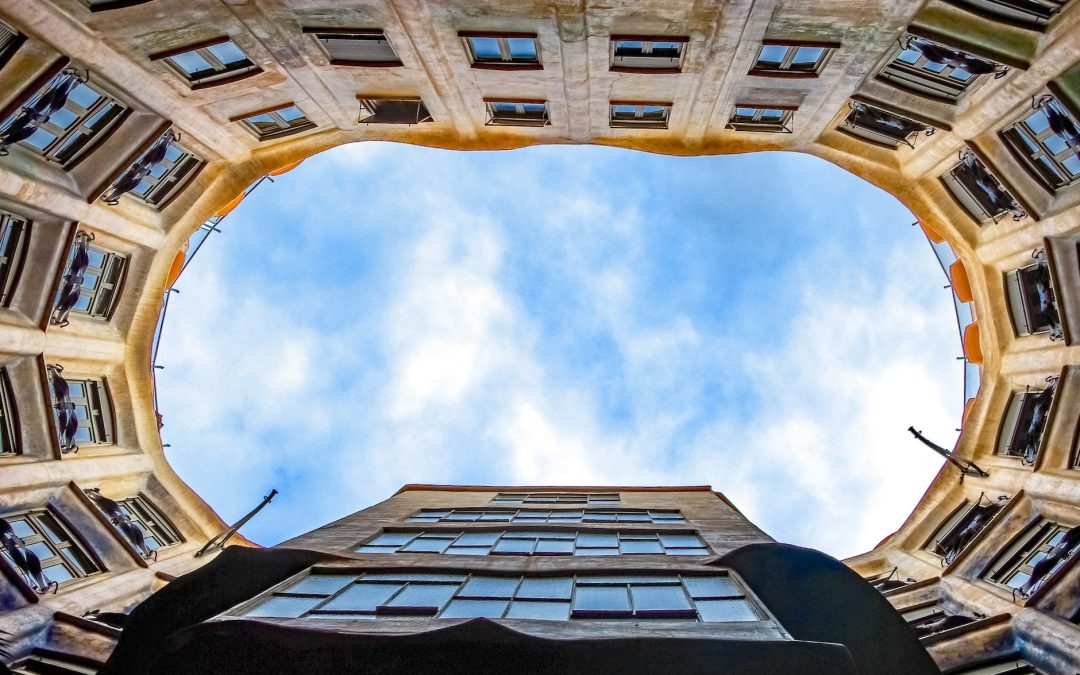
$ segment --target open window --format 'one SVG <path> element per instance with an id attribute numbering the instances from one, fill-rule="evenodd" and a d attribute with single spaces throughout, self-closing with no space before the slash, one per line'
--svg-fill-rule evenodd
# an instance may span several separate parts
<path id="1" fill-rule="evenodd" d="M 1026 336 L 1047 332 L 1051 340 L 1057 340 L 1064 337 L 1051 275 L 1045 251 L 1041 249 L 1033 253 L 1034 263 L 1005 274 L 1005 288 L 1014 330 L 1017 336 Z"/>
<path id="2" fill-rule="evenodd" d="M 942 567 L 951 564 L 968 545 L 990 522 L 1008 499 L 1003 497 L 993 501 L 981 494 L 979 499 L 973 504 L 967 502 L 954 512 L 936 531 L 925 548 L 942 558 Z"/>
<path id="3" fill-rule="evenodd" d="M 418 98 L 393 98 L 367 97 L 357 96 L 362 108 L 357 121 L 361 124 L 398 124 L 411 125 L 423 123 L 429 123 L 433 121 L 431 116 L 422 100 Z"/>
<path id="4" fill-rule="evenodd" d="M 550 124 L 547 102 L 539 100 L 519 100 L 485 99 L 488 115 L 487 126 L 509 126 L 542 127 Z"/>
<path id="5" fill-rule="evenodd" d="M 1008 214 L 1016 222 L 1027 217 L 1027 212 L 1009 190 L 971 150 L 962 151 L 960 162 L 940 178 L 942 182 L 961 206 L 981 225 L 997 222 Z"/>
<path id="6" fill-rule="evenodd" d="M 30 234 L 30 223 L 26 220 L 9 213 L 0 211 L 0 306 L 9 307 L 25 261 L 25 256 Z"/>
<path id="7" fill-rule="evenodd" d="M 233 82 L 261 72 L 260 68 L 251 61 L 235 42 L 226 36 L 193 45 L 163 52 L 150 56 L 150 60 L 162 60 L 194 89 Z"/>
<path id="8" fill-rule="evenodd" d="M 613 128 L 640 128 L 667 129 L 672 103 L 659 103 L 612 101 L 609 106 L 609 126 Z"/>
<path id="9" fill-rule="evenodd" d="M 617 72 L 671 73 L 681 72 L 688 38 L 683 36 L 674 37 L 654 36 L 612 36 L 610 42 L 610 70 Z"/>
<path id="10" fill-rule="evenodd" d="M 998 454 L 1017 457 L 1025 464 L 1034 465 L 1040 451 L 1051 405 L 1055 394 L 1056 378 L 1048 378 L 1046 387 L 1042 390 L 1029 389 L 1025 391 L 1013 393 L 1003 419 L 998 445 Z"/>
<path id="11" fill-rule="evenodd" d="M 342 66 L 390 67 L 402 66 L 402 63 L 383 31 L 376 29 L 317 28 L 303 28 L 304 32 L 312 35 L 330 61 L 331 65 Z"/>
<path id="12" fill-rule="evenodd" d="M 7 369 L 0 366 L 0 458 L 15 456 L 21 454 L 21 440 L 14 402 L 14 391 L 11 385 Z"/>
<path id="13" fill-rule="evenodd" d="M 1010 149 L 1050 191 L 1059 191 L 1080 181 L 1080 126 L 1075 115 L 1059 100 L 1048 93 L 1035 102 L 1034 110 L 1026 113 L 1024 117 L 1000 132 Z"/>
<path id="14" fill-rule="evenodd" d="M 736 104 L 735 109 L 728 123 L 727 128 L 741 131 L 747 131 L 777 133 L 791 133 L 791 123 L 795 110 L 794 108 L 779 106 L 768 106 L 745 104 Z"/>
<path id="15" fill-rule="evenodd" d="M 923 638 L 940 633 L 947 630 L 971 623 L 977 619 L 962 614 L 951 612 L 936 604 L 925 605 L 901 611 L 901 615 L 917 638 Z"/>
<path id="16" fill-rule="evenodd" d="M 314 128 L 315 124 L 296 106 L 290 102 L 272 108 L 249 114 L 234 119 L 256 136 L 260 141 L 274 139 L 290 135 Z"/>
<path id="17" fill-rule="evenodd" d="M 956 101 L 976 84 L 983 75 L 993 74 L 997 78 L 1007 73 L 1007 68 L 989 60 L 923 37 L 908 35 L 901 41 L 901 45 L 878 75 L 879 79 L 916 94 L 952 103 Z"/>
<path id="18" fill-rule="evenodd" d="M 840 125 L 840 130 L 861 140 L 895 150 L 901 143 L 914 149 L 914 139 L 918 134 L 932 135 L 935 131 L 934 127 L 859 101 L 853 101 L 849 104 L 851 111 Z"/>

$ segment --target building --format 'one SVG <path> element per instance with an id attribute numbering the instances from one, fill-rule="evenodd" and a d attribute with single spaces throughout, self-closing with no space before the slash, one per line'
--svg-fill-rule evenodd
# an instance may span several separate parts
<path id="1" fill-rule="evenodd" d="M 153 376 L 155 335 L 184 257 L 259 179 L 342 142 L 388 140 L 462 149 L 509 149 L 537 143 L 594 143 L 683 155 L 789 150 L 822 157 L 891 192 L 914 212 L 945 269 L 955 298 L 967 372 L 962 433 L 953 452 L 961 468 L 947 463 L 900 530 L 849 565 L 889 589 L 887 597 L 914 621 L 957 624 L 923 639 L 945 671 L 997 672 L 1023 660 L 1042 673 L 1075 673 L 1080 601 L 1075 529 L 1080 523 L 1080 449 L 1077 404 L 1080 310 L 1080 117 L 1080 11 L 1075 0 L 770 0 L 705 4 L 681 0 L 606 3 L 450 0 L 0 0 L 0 515 L 10 529 L 0 570 L 0 659 L 9 662 L 65 650 L 101 661 L 117 635 L 84 613 L 124 611 L 163 583 L 202 564 L 192 555 L 225 525 L 170 469 L 161 446 Z M 112 521 L 144 523 L 160 551 L 156 559 L 125 533 Z M 17 564 L 18 551 L 36 550 L 46 570 L 40 581 Z M 106 515 L 114 502 L 128 507 L 127 518 Z"/>
<path id="2" fill-rule="evenodd" d="M 599 488 L 503 487 L 407 485 L 387 501 L 267 550 L 232 548 L 199 571 L 170 585 L 132 613 L 116 651 L 101 673 L 181 672 L 186 673 L 349 672 L 362 663 L 366 672 L 691 672 L 764 673 L 935 673 L 938 668 L 882 595 L 840 562 L 813 551 L 775 544 L 710 487 Z"/>

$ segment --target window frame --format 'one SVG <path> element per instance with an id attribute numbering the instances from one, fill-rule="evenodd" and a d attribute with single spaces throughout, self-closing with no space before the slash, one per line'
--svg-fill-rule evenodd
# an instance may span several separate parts
<path id="1" fill-rule="evenodd" d="M 1049 378 L 1046 387 L 1040 391 L 1030 388 L 1012 392 L 1007 406 L 1003 415 L 995 453 L 1000 456 L 1019 458 L 1023 464 L 1033 466 L 1040 456 L 1048 429 L 1053 404 L 1057 397 L 1056 386 L 1056 378 Z M 1023 450 L 1014 450 L 1013 445 L 1021 435 L 1026 433 L 1022 428 L 1026 425 L 1029 432 L 1034 421 L 1033 417 L 1037 409 L 1039 399 L 1049 389 L 1051 398 L 1043 417 L 1033 456 L 1028 461 Z"/>
<path id="2" fill-rule="evenodd" d="M 961 151 L 961 160 L 939 178 L 955 201 L 980 227 L 989 224 L 996 224 L 1007 215 L 1011 215 L 1014 221 L 1019 221 L 1029 217 L 1028 211 L 1015 195 L 1012 189 L 1000 179 L 997 172 L 992 170 L 984 160 L 969 149 Z M 1009 198 L 1016 207 L 1015 211 L 1007 209 L 991 213 L 992 205 L 986 202 L 987 198 L 971 188 L 965 181 L 959 177 L 958 172 L 964 173 L 964 159 L 969 156 L 993 179 L 999 191 Z"/>
<path id="3" fill-rule="evenodd" d="M 991 19 L 1012 25 L 1035 30 L 1043 30 L 1059 15 L 1067 0 L 1049 0 L 1056 5 L 1045 18 L 1025 11 L 1021 8 L 1009 5 L 1008 0 L 950 0 L 955 4 L 963 8 Z M 1045 4 L 1047 0 L 1039 0 Z"/>
<path id="4" fill-rule="evenodd" d="M 25 36 L 7 22 L 0 20 L 0 69 L 2 69 L 22 45 L 25 41 Z M 8 37 L 3 37 L 6 32 Z"/>
<path id="5" fill-rule="evenodd" d="M 671 74 L 681 73 L 685 62 L 689 37 L 685 36 L 629 35 L 612 35 L 609 40 L 609 71 L 618 73 Z M 655 43 L 674 43 L 679 45 L 678 52 L 675 57 L 651 54 Z M 630 48 L 619 45 L 626 42 L 641 43 L 640 53 L 620 55 L 618 50 Z M 634 61 L 632 65 L 625 62 L 620 62 L 619 59 L 631 59 L 644 60 L 644 64 Z M 649 59 L 655 60 L 656 65 L 647 65 Z"/>
<path id="6" fill-rule="evenodd" d="M 127 255 L 99 246 L 92 245 L 88 241 L 87 246 L 88 255 L 101 255 L 103 264 L 95 266 L 91 260 L 83 275 L 93 275 L 97 280 L 94 288 L 88 288 L 84 285 L 80 286 L 80 302 L 85 298 L 89 298 L 87 308 L 82 310 L 73 305 L 68 314 L 76 314 L 94 320 L 106 322 L 111 320 L 119 301 L 127 274 L 130 259 Z M 77 243 L 72 244 L 65 265 L 61 273 L 61 278 L 69 274 Z M 54 308 L 59 300 L 60 288 L 52 301 Z M 105 303 L 100 302 L 101 298 L 107 298 Z M 107 291 L 108 295 L 102 292 Z"/>
<path id="7" fill-rule="evenodd" d="M 358 94 L 356 98 L 360 104 L 361 109 L 357 120 L 357 124 L 404 124 L 408 126 L 433 122 L 430 112 L 421 97 L 380 97 Z M 416 106 L 416 120 L 378 119 L 379 114 L 379 108 L 388 104 L 392 106 Z"/>
<path id="8" fill-rule="evenodd" d="M 48 558 L 39 557 L 45 579 L 57 583 L 57 588 L 105 572 L 105 568 L 89 546 L 83 541 L 61 516 L 49 507 L 0 514 L 14 528 L 14 521 L 24 521 L 35 534 L 18 537 L 24 542 L 24 548 L 40 543 L 53 554 Z M 57 565 L 54 560 L 66 570 L 71 578 L 61 582 L 49 578 L 48 569 Z M 93 569 L 87 570 L 81 568 L 64 554 L 67 549 L 72 549 L 82 556 Z M 21 580 L 23 575 L 5 551 L 0 548 L 0 558 Z M 46 518 L 56 526 L 52 530 L 56 535 L 66 537 L 65 541 L 57 542 L 48 534 L 49 526 L 40 524 Z"/>
<path id="9" fill-rule="evenodd" d="M 622 101 L 614 100 L 609 102 L 609 128 L 616 129 L 649 129 L 664 130 L 669 129 L 670 119 L 673 106 L 673 102 L 666 102 Z M 633 118 L 624 117 L 625 113 L 616 109 L 621 107 L 634 107 Z M 646 108 L 660 108 L 660 118 L 645 117 L 654 113 Z"/>
<path id="10" fill-rule="evenodd" d="M 10 379 L 8 368 L 0 365 L 0 459 L 20 456 L 23 452 L 20 426 L 13 388 Z"/>
<path id="11" fill-rule="evenodd" d="M 772 133 L 792 133 L 792 123 L 797 107 L 791 106 L 736 103 L 728 122 L 725 128 L 738 131 Z M 764 114 L 770 111 L 780 111 L 782 115 L 775 121 L 762 121 Z M 740 115 L 738 111 L 747 109 L 756 111 L 750 119 L 746 119 L 746 115 Z"/>
<path id="12" fill-rule="evenodd" d="M 311 35 L 321 51 L 332 66 L 365 67 L 399 67 L 403 65 L 396 50 L 383 29 L 371 28 L 315 27 L 302 27 L 302 33 Z M 335 56 L 325 42 L 334 40 L 363 42 L 380 41 L 385 42 L 394 59 L 370 60 L 360 60 Z"/>
<path id="13" fill-rule="evenodd" d="M 125 193 L 142 202 L 158 210 L 162 210 L 185 189 L 205 166 L 205 160 L 181 143 L 177 132 L 174 139 L 168 142 L 169 149 L 177 151 L 179 155 L 176 160 L 170 160 L 167 155 L 155 165 L 166 167 L 160 176 L 153 176 L 153 171 L 144 176 L 140 185 Z M 144 181 L 150 185 L 145 193 L 141 194 L 137 191 Z M 136 161 L 146 154 L 154 146 L 153 141 L 145 151 L 139 154 Z M 159 136 L 154 138 L 155 143 L 161 136 Z M 163 190 L 162 185 L 166 186 Z"/>
<path id="14" fill-rule="evenodd" d="M 1006 500 L 1000 498 L 996 501 L 986 500 L 986 504 L 983 503 L 985 492 L 974 502 L 966 500 L 946 518 L 934 532 L 923 548 L 941 559 L 941 565 L 945 567 L 952 564 L 990 524 L 1003 507 Z M 976 520 L 985 515 L 985 519 L 967 542 L 960 542 L 959 538 Z M 953 543 L 959 545 L 958 548 L 945 547 L 945 542 L 956 539 Z"/>
<path id="15" fill-rule="evenodd" d="M 262 70 L 230 35 L 225 35 L 153 54 L 148 57 L 150 61 L 163 61 L 170 70 L 194 90 L 200 90 L 210 87 L 233 83 L 260 74 Z M 229 43 L 244 56 L 243 61 L 226 63 L 211 52 L 210 48 Z M 174 59 L 185 54 L 195 54 L 210 66 L 210 70 L 190 72 Z"/>
<path id="16" fill-rule="evenodd" d="M 610 505 L 621 503 L 621 494 L 617 492 L 583 492 L 579 493 L 563 492 L 536 492 L 532 493 L 522 492 L 499 492 L 490 501 L 491 503 L 554 504 Z M 605 498 L 614 495 L 614 499 Z"/>
<path id="17" fill-rule="evenodd" d="M 1063 337 L 1054 276 L 1046 256 L 1045 249 L 1040 249 L 1033 254 L 1035 262 L 1005 273 L 1004 278 L 1005 296 L 1014 333 L 1018 338 L 1048 333 L 1051 340 L 1055 341 Z M 1038 305 L 1039 299 L 1038 286 L 1040 281 L 1044 281 L 1052 311 L 1042 312 Z M 1043 322 L 1038 318 L 1040 314 L 1045 314 L 1047 321 Z"/>
<path id="18" fill-rule="evenodd" d="M 919 35 L 906 33 L 899 41 L 900 45 L 892 51 L 888 61 L 876 74 L 877 79 L 907 92 L 951 104 L 955 104 L 963 97 L 975 89 L 984 80 L 982 75 L 967 73 L 970 77 L 965 80 L 950 77 L 951 73 L 960 69 L 954 66 L 944 65 L 940 71 L 934 71 L 925 67 L 925 63 L 932 63 L 922 54 L 918 54 L 915 61 L 908 62 L 900 58 L 905 52 L 909 51 L 908 42 L 913 39 L 962 53 L 979 60 L 999 65 L 995 61 L 956 47 Z"/>
<path id="19" fill-rule="evenodd" d="M 994 560 L 982 574 L 981 578 L 996 586 L 1009 590 L 1014 594 L 1014 598 L 1025 582 L 1021 581 L 1018 586 L 1011 586 L 1008 581 L 1018 574 L 1030 575 L 1033 567 L 1038 561 L 1032 561 L 1041 552 L 1044 558 L 1054 547 L 1053 541 L 1061 534 L 1066 533 L 1075 526 L 1060 523 L 1054 520 L 1039 517 L 1011 540 L 1007 546 Z M 1070 557 L 1065 559 L 1042 579 L 1026 598 L 1020 594 L 1021 599 L 1030 600 L 1057 581 L 1056 577 L 1080 556 L 1079 544 Z"/>
<path id="20" fill-rule="evenodd" d="M 551 124 L 548 102 L 544 100 L 526 99 L 490 98 L 484 98 L 487 115 L 485 126 L 532 127 L 542 128 Z M 515 113 L 510 115 L 497 109 L 497 105 L 515 105 Z M 538 114 L 532 114 L 524 106 L 542 105 L 542 111 Z"/>
<path id="21" fill-rule="evenodd" d="M 1044 94 L 1034 106 L 1034 110 L 1026 111 L 1022 117 L 1000 131 L 999 135 L 1016 158 L 1035 179 L 1047 190 L 1052 193 L 1058 193 L 1080 182 L 1080 148 L 1071 148 L 1066 144 L 1064 149 L 1054 154 L 1046 144 L 1051 137 L 1061 139 L 1048 124 L 1041 132 L 1036 133 L 1027 122 L 1041 113 L 1046 119 L 1046 112 L 1042 110 L 1042 104 L 1052 105 L 1069 118 L 1080 130 L 1080 119 L 1062 99 L 1051 94 Z M 1071 155 L 1078 164 L 1077 172 L 1074 176 L 1064 163 Z M 1061 178 L 1060 182 L 1053 181 L 1054 176 Z"/>
<path id="22" fill-rule="evenodd" d="M 32 221 L 0 209 L 0 306 L 9 307 L 18 284 L 27 258 L 27 252 L 32 231 Z"/>
<path id="23" fill-rule="evenodd" d="M 45 672 L 54 674 L 63 673 L 73 675 L 95 675 L 103 668 L 104 663 L 93 659 L 42 648 L 35 648 L 29 656 L 10 666 L 12 675 L 32 675 Z M 38 664 L 32 669 L 27 669 L 30 665 Z M 39 666 L 45 666 L 47 670 L 41 670 Z"/>
<path id="24" fill-rule="evenodd" d="M 859 140 L 892 150 L 897 150 L 902 143 L 912 149 L 916 148 L 913 142 L 909 140 L 912 136 L 922 133 L 929 137 L 937 131 L 935 127 L 908 116 L 899 114 L 878 105 L 873 105 L 860 100 L 851 100 L 849 104 L 850 111 L 836 129 Z M 883 114 L 909 126 L 904 136 L 900 137 L 894 134 L 890 134 L 888 129 L 882 125 L 872 125 L 859 122 L 861 116 L 875 113 Z M 869 113 L 863 109 L 869 109 Z"/>
<path id="25" fill-rule="evenodd" d="M 273 140 L 310 130 L 317 126 L 297 104 L 291 102 L 243 114 L 230 118 L 231 122 L 238 123 L 260 141 Z M 261 116 L 269 116 L 279 129 L 264 132 L 249 120 Z M 290 109 L 294 109 L 301 114 L 301 118 L 291 121 L 285 120 L 280 113 Z"/>
<path id="26" fill-rule="evenodd" d="M 87 429 L 91 439 L 80 445 L 77 438 L 72 439 L 78 448 L 84 445 L 103 446 L 116 444 L 114 411 L 111 394 L 105 378 L 71 377 L 62 376 L 62 368 L 58 373 L 68 387 L 68 398 L 75 408 L 82 406 L 86 409 L 85 418 L 78 420 L 78 429 Z M 59 424 L 57 403 L 51 385 L 48 389 L 49 404 L 52 409 L 52 417 L 59 433 Z M 84 396 L 74 396 L 71 392 L 72 384 L 83 387 Z M 56 366 L 48 365 L 46 370 L 56 368 Z"/>
<path id="27" fill-rule="evenodd" d="M 810 41 L 806 42 L 772 39 L 762 41 L 748 74 L 752 76 L 790 78 L 817 78 L 828 64 L 834 53 L 841 46 L 839 43 Z M 810 68 L 795 67 L 794 60 L 800 49 L 822 49 L 822 52 Z M 761 62 L 761 55 L 768 47 L 785 47 L 784 57 L 774 66 L 768 65 L 775 62 Z"/>
<path id="28" fill-rule="evenodd" d="M 475 31 L 459 31 L 458 36 L 462 42 L 471 67 L 477 69 L 508 70 L 542 70 L 544 66 L 540 44 L 537 33 L 521 32 Z M 477 55 L 472 39 L 496 39 L 500 53 L 500 59 L 491 59 Z M 515 59 L 509 43 L 511 39 L 532 40 L 535 57 L 527 59 Z"/>
<path id="29" fill-rule="evenodd" d="M 661 555 L 668 556 L 712 556 L 711 550 L 697 530 L 672 530 L 552 529 L 535 530 L 527 527 L 523 528 L 505 529 L 474 528 L 466 529 L 385 529 L 368 538 L 355 547 L 354 553 L 378 555 L 405 554 L 471 555 L 499 557 L 508 556 L 543 557 L 548 556 L 568 557 Z M 664 542 L 664 537 L 692 537 L 698 541 L 696 547 L 669 545 Z M 590 536 L 614 537 L 614 547 L 584 544 Z M 640 551 L 628 550 L 636 540 L 654 544 L 658 550 Z M 414 550 L 405 550 L 418 541 L 434 541 L 445 542 L 444 546 L 418 547 Z M 504 541 L 521 541 L 522 545 L 510 550 L 497 550 Z M 491 539 L 490 543 L 479 543 L 462 538 L 480 534 Z M 563 546 L 542 546 L 541 541 L 569 543 Z M 400 543 L 379 543 L 395 539 Z M 524 542 L 530 542 L 527 551 Z"/>

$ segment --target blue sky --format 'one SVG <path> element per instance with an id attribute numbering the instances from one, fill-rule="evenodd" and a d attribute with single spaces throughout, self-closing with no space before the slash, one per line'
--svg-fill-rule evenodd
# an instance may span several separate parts
<path id="1" fill-rule="evenodd" d="M 963 396 L 959 338 L 943 274 L 911 214 L 892 197 L 823 160 L 794 153 L 676 159 L 612 148 L 551 146 L 503 152 L 458 152 L 366 142 L 330 150 L 258 189 L 227 218 L 179 281 L 163 336 L 158 377 L 168 459 L 185 480 L 230 522 L 246 512 L 273 486 L 282 494 L 243 531 L 258 543 L 273 544 L 385 499 L 404 483 L 555 484 L 712 484 L 774 538 L 846 556 L 868 549 L 900 525 L 940 466 L 940 458 L 913 441 L 905 429 L 913 424 L 947 447 L 955 440 Z"/>

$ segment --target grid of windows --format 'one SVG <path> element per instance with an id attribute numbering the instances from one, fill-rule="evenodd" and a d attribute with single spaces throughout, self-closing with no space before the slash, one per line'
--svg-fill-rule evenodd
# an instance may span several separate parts
<path id="1" fill-rule="evenodd" d="M 1010 215 L 1015 222 L 1027 218 L 1027 213 L 1002 182 L 993 175 L 982 160 L 969 150 L 962 154 L 961 161 L 940 179 L 957 201 L 979 224 L 996 223 L 1006 215 Z"/>
<path id="2" fill-rule="evenodd" d="M 187 49 L 182 51 L 172 51 L 149 57 L 153 60 L 163 59 L 169 66 L 194 87 L 202 87 L 234 80 L 240 77 L 260 72 L 260 70 L 233 41 L 226 37 L 217 42 Z"/>
<path id="3" fill-rule="evenodd" d="M 8 373 L 5 368 L 0 368 L 0 457 L 19 455 L 21 451 L 19 432 L 13 404 L 13 391 Z"/>
<path id="4" fill-rule="evenodd" d="M 29 237 L 29 231 L 30 227 L 28 222 L 11 214 L 0 211 L 0 306 L 8 306 L 12 298 L 22 264 Z"/>
<path id="5" fill-rule="evenodd" d="M 542 127 L 550 124 L 547 103 L 543 101 L 525 101 L 485 100 L 488 113 L 487 125 L 500 126 L 511 126 Z"/>
<path id="6" fill-rule="evenodd" d="M 424 509 L 409 518 L 410 522 L 508 522 L 531 523 L 630 522 L 662 524 L 686 522 L 680 511 L 676 510 L 606 509 L 552 510 L 526 509 L 466 509 Z"/>
<path id="7" fill-rule="evenodd" d="M 583 532 L 567 531 L 458 531 L 437 530 L 422 532 L 385 532 L 364 543 L 355 552 L 362 553 L 428 553 L 456 555 L 569 556 L 602 556 L 644 554 L 689 555 L 708 555 L 708 548 L 698 535 L 690 533 L 665 533 L 632 531 L 616 532 L 592 531 Z"/>
<path id="8" fill-rule="evenodd" d="M 619 72 L 680 72 L 688 39 L 684 37 L 662 37 L 612 36 L 610 43 L 610 69 Z"/>
<path id="9" fill-rule="evenodd" d="M 21 549 L 33 552 L 40 563 L 45 582 L 61 584 L 100 572 L 99 568 L 72 534 L 49 511 L 41 510 L 2 516 L 15 536 L 22 542 Z M 16 570 L 22 570 L 6 546 L 0 549 L 4 560 Z"/>
<path id="10" fill-rule="evenodd" d="M 463 40 L 473 68 L 525 69 L 541 69 L 540 50 L 536 34 L 523 33 L 495 33 L 462 32 L 458 35 Z"/>
<path id="11" fill-rule="evenodd" d="M 760 48 L 754 64 L 749 73 L 751 75 L 769 75 L 815 77 L 821 72 L 835 48 L 823 45 L 767 43 Z"/>
<path id="12" fill-rule="evenodd" d="M 620 494 L 615 492 L 607 493 L 568 493 L 543 492 L 539 493 L 498 493 L 491 501 L 497 503 L 546 503 L 602 505 L 611 505 L 620 503 Z"/>
<path id="13" fill-rule="evenodd" d="M 879 74 L 879 78 L 893 85 L 918 94 L 947 101 L 955 101 L 975 84 L 981 73 L 972 73 L 973 68 L 985 72 L 994 72 L 995 64 L 985 60 L 920 37 L 909 37 L 906 42 Z"/>
<path id="14" fill-rule="evenodd" d="M 1017 336 L 1025 336 L 1049 332 L 1052 340 L 1062 338 L 1062 330 L 1049 266 L 1044 249 L 1034 253 L 1036 262 L 1032 264 L 1005 274 L 1005 288 L 1014 330 Z"/>
<path id="15" fill-rule="evenodd" d="M 389 41 L 381 30 L 337 30 L 305 28 L 304 32 L 312 34 L 332 65 L 379 67 L 380 66 L 389 67 L 400 66 L 402 63 Z"/>
<path id="16" fill-rule="evenodd" d="M 28 137 L 19 141 L 20 145 L 64 166 L 68 166 L 91 149 L 124 114 L 126 108 L 88 82 L 80 81 L 72 87 L 63 104 L 36 127 Z M 6 132 L 12 128 L 26 109 L 38 107 L 45 95 L 65 89 L 71 78 L 78 77 L 71 68 L 54 77 L 28 99 L 21 110 L 17 110 L 0 124 L 0 129 Z"/>
<path id="17" fill-rule="evenodd" d="M 1037 108 L 1019 121 L 1002 131 L 1002 135 L 1014 153 L 1027 164 L 1048 188 L 1055 191 L 1076 183 L 1080 176 L 1080 128 L 1074 115 L 1058 99 L 1048 95 L 1042 99 Z"/>
<path id="18" fill-rule="evenodd" d="M 795 110 L 785 108 L 737 104 L 728 124 L 728 128 L 743 131 L 753 131 L 783 133 L 791 133 L 790 123 Z"/>
<path id="19" fill-rule="evenodd" d="M 650 103 L 618 102 L 612 101 L 609 107 L 609 125 L 613 128 L 648 128 L 667 129 L 672 105 L 668 103 Z"/>
<path id="20" fill-rule="evenodd" d="M 1006 587 L 1023 597 L 1027 597 L 1048 583 L 1054 576 L 1080 548 L 1080 527 L 1074 527 L 1050 521 L 1040 520 L 1021 535 L 1003 553 L 985 575 L 988 580 Z"/>
<path id="21" fill-rule="evenodd" d="M 1058 12 L 1064 5 L 1067 0 L 953 0 L 977 11 L 1007 20 L 1035 27 L 1045 26 Z"/>
<path id="22" fill-rule="evenodd" d="M 1030 390 L 1013 393 L 1003 419 L 997 450 L 998 454 L 1019 457 L 1026 464 L 1033 465 L 1041 448 L 1045 427 L 1054 396 L 1055 387 L 1052 381 L 1044 390 Z"/>
<path id="23" fill-rule="evenodd" d="M 79 296 L 69 311 L 100 319 L 109 319 L 116 305 L 127 262 L 127 257 L 115 252 L 97 246 L 85 245 L 86 265 L 81 274 L 81 282 L 78 289 Z M 77 241 L 69 254 L 65 276 L 74 275 L 73 264 L 80 255 L 80 246 Z M 61 288 L 54 303 L 58 305 L 65 289 Z"/>
<path id="24" fill-rule="evenodd" d="M 130 192 L 150 205 L 161 207 L 182 190 L 187 183 L 196 175 L 203 164 L 203 160 L 179 143 L 174 140 L 168 143 L 163 158 L 152 166 L 150 170 Z"/>
<path id="25" fill-rule="evenodd" d="M 371 619 L 381 617 L 422 616 L 444 618 L 472 618 L 477 617 L 544 620 L 664 618 L 706 622 L 742 622 L 763 620 L 736 582 L 729 575 L 602 576 L 504 577 L 463 574 L 368 573 L 361 575 L 312 573 L 270 595 L 242 613 L 249 617 L 348 619 Z"/>
<path id="26" fill-rule="evenodd" d="M 237 120 L 261 140 L 265 140 L 288 135 L 309 129 L 315 126 L 306 116 L 303 112 L 293 105 L 288 105 L 280 108 L 250 115 Z"/>

